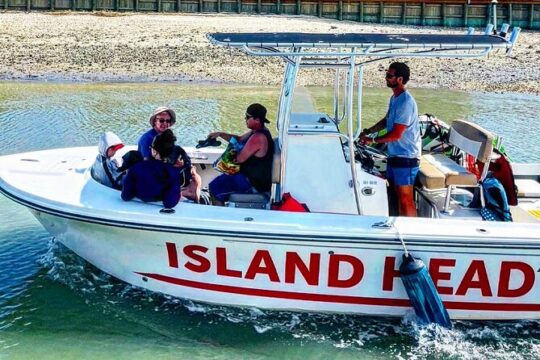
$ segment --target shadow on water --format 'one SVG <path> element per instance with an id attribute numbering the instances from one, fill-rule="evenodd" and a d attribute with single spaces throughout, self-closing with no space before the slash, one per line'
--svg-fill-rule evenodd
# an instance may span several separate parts
<path id="1" fill-rule="evenodd" d="M 80 358 L 148 359 L 163 358 L 284 358 L 347 359 L 351 358 L 444 359 L 540 359 L 540 322 L 456 322 L 453 331 L 434 326 L 421 328 L 411 319 L 384 319 L 354 316 L 264 311 L 199 304 L 137 289 L 108 276 L 51 239 L 26 209 L 0 196 L 0 356 L 16 359 Z M 155 106 L 165 104 L 174 107 L 179 115 L 174 129 L 183 145 L 192 145 L 213 129 L 239 133 L 245 129 L 243 114 L 248 103 L 259 102 L 268 105 L 271 128 L 275 129 L 276 105 L 279 89 L 248 86 L 212 86 L 168 84 L 76 84 L 0 83 L 0 155 L 32 150 L 81 145 L 95 145 L 101 132 L 111 130 L 120 135 L 126 143 L 135 143 L 141 133 L 148 128 L 147 118 Z M 421 113 L 430 112 L 445 120 L 465 118 L 474 120 L 496 132 L 512 122 L 509 135 L 539 130 L 530 128 L 530 119 L 540 112 L 539 97 L 422 90 L 414 90 Z M 389 95 L 388 89 L 368 89 L 365 94 L 364 115 L 365 124 L 373 123 L 384 115 Z M 302 97 L 319 111 L 331 112 L 331 99 L 326 88 L 305 88 Z M 522 161 L 531 148 L 540 149 L 535 143 L 519 141 L 510 151 L 513 158 Z M 496 122 L 487 122 L 495 113 L 502 116 Z"/>

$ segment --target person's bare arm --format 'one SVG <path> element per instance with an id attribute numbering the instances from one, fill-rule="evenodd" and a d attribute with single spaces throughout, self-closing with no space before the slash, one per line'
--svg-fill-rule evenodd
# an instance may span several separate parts
<path id="1" fill-rule="evenodd" d="M 238 142 L 244 141 L 243 140 L 252 133 L 250 131 L 242 135 L 230 134 L 225 132 L 221 132 L 217 131 L 219 132 L 213 132 L 208 135 L 208 138 L 216 139 L 216 138 L 220 137 L 225 140 L 225 141 L 230 142 L 231 138 L 235 138 Z"/>
<path id="2" fill-rule="evenodd" d="M 365 135 L 377 132 L 386 128 L 386 117 L 384 117 L 375 124 L 369 128 L 365 129 L 367 130 Z"/>
<path id="3" fill-rule="evenodd" d="M 240 164 L 244 162 L 252 156 L 257 154 L 257 153 L 261 154 L 265 154 L 265 151 L 267 151 L 268 146 L 266 137 L 262 134 L 258 133 L 251 136 L 243 148 L 237 156 L 235 162 Z"/>
<path id="4" fill-rule="evenodd" d="M 393 142 L 399 140 L 407 128 L 407 126 L 403 124 L 399 124 L 395 123 L 391 131 L 383 136 L 373 139 L 373 142 L 378 143 L 386 143 Z"/>
<path id="5" fill-rule="evenodd" d="M 379 131 L 386 128 L 386 115 L 385 117 L 378 121 L 376 124 L 369 128 L 365 129 L 362 132 L 360 136 L 360 141 L 365 144 L 366 143 L 372 142 L 372 138 L 368 135 L 370 135 Z"/>

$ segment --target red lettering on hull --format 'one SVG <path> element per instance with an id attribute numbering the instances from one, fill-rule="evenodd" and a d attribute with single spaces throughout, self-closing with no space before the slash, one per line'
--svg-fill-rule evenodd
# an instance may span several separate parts
<path id="1" fill-rule="evenodd" d="M 354 286 L 358 284 L 362 280 L 364 273 L 364 268 L 363 264 L 359 259 L 355 257 L 350 255 L 338 254 L 331 254 L 329 260 L 328 283 L 328 287 L 345 288 L 349 288 Z M 352 268 L 352 272 L 348 279 L 340 279 L 340 263 L 348 263 Z"/>
<path id="2" fill-rule="evenodd" d="M 484 262 L 485 261 L 479 260 L 473 260 L 464 276 L 462 281 L 459 286 L 456 292 L 456 295 L 463 296 L 471 289 L 480 289 L 482 296 L 492 296 L 492 292 Z"/>
<path id="3" fill-rule="evenodd" d="M 302 255 L 289 250 L 277 265 L 283 266 L 278 270 L 270 252 L 266 250 L 256 250 L 248 264 L 244 259 L 241 263 L 235 263 L 236 257 L 227 257 L 227 247 L 215 247 L 215 257 L 209 253 L 210 249 L 200 245 L 187 245 L 182 248 L 183 259 L 179 257 L 179 250 L 175 243 L 165 242 L 168 267 L 177 269 L 181 267 L 196 274 L 212 271 L 218 276 L 250 280 L 263 276 L 263 280 L 267 279 L 272 282 L 295 285 L 322 286 L 329 288 L 351 288 L 361 283 L 365 274 L 364 264 L 361 259 L 349 254 L 331 254 L 326 258 L 327 274 L 326 284 L 321 284 L 321 266 L 324 266 L 323 257 L 319 252 Z M 476 300 L 479 294 L 486 299 L 494 297 L 493 291 L 484 260 L 472 260 L 461 279 L 455 279 L 456 275 L 454 270 L 458 268 L 456 259 L 431 258 L 429 262 L 429 272 L 440 295 L 469 296 L 471 290 L 477 290 L 471 294 Z M 491 281 L 497 282 L 496 298 L 519 298 L 527 295 L 533 290 L 536 278 L 535 269 L 529 264 L 519 261 L 501 261 L 498 274 L 490 267 Z M 395 256 L 386 256 L 384 260 L 383 274 L 373 270 L 369 273 L 370 279 L 366 286 L 375 290 L 380 280 L 384 292 L 395 292 L 395 280 L 401 277 Z M 450 285 L 443 286 L 438 283 L 443 281 L 459 284 L 456 289 Z M 238 269 L 240 264 L 245 268 Z"/>
<path id="4" fill-rule="evenodd" d="M 522 262 L 517 262 L 503 261 L 501 264 L 501 268 L 499 280 L 497 296 L 502 297 L 518 297 L 526 295 L 534 286 L 535 276 L 535 272 L 533 268 L 527 264 Z M 512 271 L 520 271 L 523 275 L 523 283 L 518 287 L 514 289 L 510 289 L 510 280 Z"/>
<path id="5" fill-rule="evenodd" d="M 400 278 L 400 274 L 399 269 L 395 269 L 396 257 L 386 257 L 385 259 L 383 275 L 383 280 L 382 291 L 393 291 L 394 281 L 396 278 Z"/>
<path id="6" fill-rule="evenodd" d="M 211 265 L 210 261 L 205 257 L 201 254 L 205 254 L 208 250 L 208 248 L 202 246 L 196 245 L 189 245 L 184 247 L 183 251 L 186 256 L 191 260 L 196 261 L 194 262 L 187 261 L 184 265 L 185 268 L 194 272 L 202 273 L 206 272 L 210 269 Z"/>
<path id="7" fill-rule="evenodd" d="M 315 286 L 319 284 L 320 264 L 320 254 L 316 253 L 310 254 L 309 265 L 306 265 L 298 254 L 293 252 L 286 252 L 285 269 L 285 283 L 289 283 L 294 284 L 296 281 L 296 270 L 298 270 L 308 285 L 313 285 Z"/>
<path id="8" fill-rule="evenodd" d="M 453 295 L 453 287 L 442 286 L 438 285 L 438 280 L 447 280 L 447 281 L 451 279 L 451 273 L 441 271 L 441 267 L 455 267 L 456 259 L 441 259 L 431 258 L 429 265 L 429 272 L 432 278 L 434 284 L 436 288 L 440 295 Z"/>
<path id="9" fill-rule="evenodd" d="M 224 248 L 219 247 L 217 248 L 216 249 L 216 257 L 217 275 L 221 275 L 224 276 L 241 278 L 242 276 L 242 272 L 238 270 L 232 270 L 227 268 L 227 260 L 226 249 Z"/>
<path id="10" fill-rule="evenodd" d="M 249 266 L 245 276 L 246 279 L 254 279 L 258 274 L 262 274 L 267 275 L 272 282 L 280 282 L 280 280 L 274 263 L 270 254 L 267 250 L 258 250 L 255 254 Z"/>

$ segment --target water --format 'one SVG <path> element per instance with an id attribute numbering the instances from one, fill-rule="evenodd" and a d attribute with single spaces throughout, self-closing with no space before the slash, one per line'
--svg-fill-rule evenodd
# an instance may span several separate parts
<path id="1" fill-rule="evenodd" d="M 453 331 L 436 327 L 418 328 L 412 319 L 382 319 L 353 316 L 276 312 L 205 305 L 166 297 L 129 286 L 108 276 L 84 261 L 49 236 L 26 209 L 0 196 L 0 349 L 0 359 L 92 359 L 251 358 L 378 359 L 382 358 L 409 359 L 540 359 L 540 321 L 502 323 L 490 322 L 456 322 Z M 177 110 L 179 119 L 174 128 L 183 145 L 193 145 L 211 130 L 242 131 L 244 110 L 247 104 L 257 101 L 268 105 L 270 119 L 274 119 L 279 89 L 247 86 L 156 84 L 96 84 L 0 83 L 0 154 L 70 146 L 93 145 L 102 131 L 113 130 L 128 143 L 135 143 L 139 135 L 148 127 L 147 119 L 154 106 L 168 104 Z M 449 91 L 415 90 L 421 113 L 431 112 L 446 120 L 461 118 L 470 119 L 505 137 L 507 149 L 514 161 L 532 162 L 540 160 L 539 131 L 535 123 L 540 107 L 540 97 L 514 94 L 469 94 Z M 365 117 L 368 125 L 383 116 L 389 94 L 388 89 L 372 89 L 365 94 Z M 319 111 L 331 111 L 328 88 L 307 88 L 306 92 Z"/>

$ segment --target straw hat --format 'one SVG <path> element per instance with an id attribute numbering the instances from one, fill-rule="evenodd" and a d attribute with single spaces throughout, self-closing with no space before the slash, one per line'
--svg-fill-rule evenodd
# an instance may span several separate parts
<path id="1" fill-rule="evenodd" d="M 155 119 L 157 115 L 164 112 L 168 112 L 171 118 L 171 125 L 174 125 L 176 121 L 176 115 L 173 109 L 166 107 L 162 106 L 155 109 L 152 115 L 149 120 L 150 126 L 153 127 L 154 125 Z"/>

